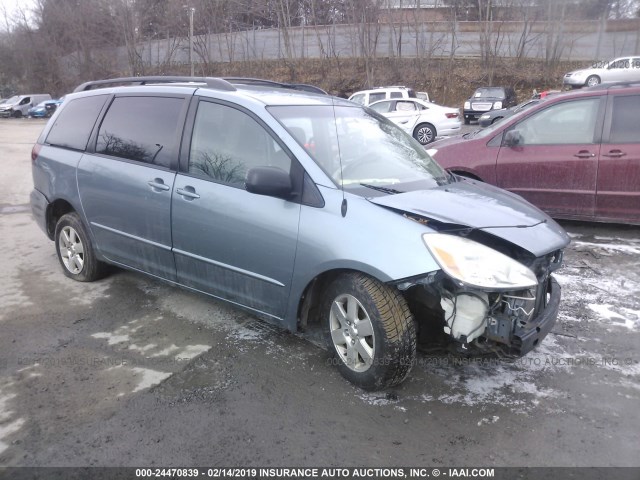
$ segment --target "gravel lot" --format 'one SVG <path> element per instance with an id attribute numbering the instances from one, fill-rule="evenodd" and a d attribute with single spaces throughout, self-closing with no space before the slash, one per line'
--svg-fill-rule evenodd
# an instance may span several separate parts
<path id="1" fill-rule="evenodd" d="M 346 383 L 327 362 L 328 354 L 313 339 L 277 330 L 236 309 L 130 272 L 118 271 L 96 284 L 79 284 L 62 276 L 53 245 L 32 221 L 27 199 L 31 189 L 30 150 L 45 122 L 37 120 L 0 120 L 0 155 L 3 165 L 0 192 L 0 222 L 2 234 L 0 293 L 0 466 L 195 466 L 439 466 L 640 466 L 640 415 L 640 228 L 564 222 L 573 239 L 558 275 L 564 298 L 558 325 L 537 350 L 517 361 L 464 362 L 444 354 L 422 354 L 406 383 L 391 391 L 368 394 Z"/>

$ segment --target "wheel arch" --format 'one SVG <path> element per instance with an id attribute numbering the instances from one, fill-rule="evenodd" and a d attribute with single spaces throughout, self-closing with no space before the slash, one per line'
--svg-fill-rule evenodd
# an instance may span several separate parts
<path id="1" fill-rule="evenodd" d="M 322 294 L 331 283 L 337 278 L 344 274 L 355 273 L 366 275 L 386 284 L 386 281 L 381 279 L 378 275 L 374 275 L 370 272 L 354 268 L 334 268 L 322 272 L 318 274 L 306 284 L 297 302 L 297 313 L 296 318 L 297 322 L 296 329 L 301 329 L 318 319 L 317 314 L 317 310 L 321 303 L 322 299 Z"/>
<path id="2" fill-rule="evenodd" d="M 47 234 L 50 239 L 54 240 L 56 225 L 59 219 L 65 214 L 77 211 L 69 201 L 60 198 L 49 204 L 46 213 L 46 220 Z"/>

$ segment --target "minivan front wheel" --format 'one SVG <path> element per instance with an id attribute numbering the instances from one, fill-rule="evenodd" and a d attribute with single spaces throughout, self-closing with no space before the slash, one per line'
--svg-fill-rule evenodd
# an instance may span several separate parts
<path id="1" fill-rule="evenodd" d="M 416 333 L 413 317 L 404 298 L 398 291 L 372 278 L 360 273 L 350 273 L 338 277 L 329 287 L 326 293 L 322 310 L 330 352 L 340 372 L 345 378 L 363 389 L 374 390 L 391 387 L 402 382 L 409 372 L 415 360 L 416 352 Z"/>
<path id="2" fill-rule="evenodd" d="M 601 83 L 601 79 L 596 75 L 592 75 L 587 78 L 586 83 L 587 86 L 590 87 L 598 85 Z"/>
<path id="3" fill-rule="evenodd" d="M 436 130 L 434 126 L 428 123 L 424 123 L 419 125 L 415 128 L 413 136 L 417 140 L 423 145 L 429 144 L 435 140 L 436 134 Z"/>
<path id="4" fill-rule="evenodd" d="M 66 276 L 78 281 L 84 282 L 88 282 L 96 280 L 102 276 L 104 269 L 104 264 L 97 260 L 92 244 L 84 226 L 77 213 L 74 212 L 63 215 L 56 224 L 55 237 L 56 249 L 58 258 L 63 268 L 63 272 Z"/>

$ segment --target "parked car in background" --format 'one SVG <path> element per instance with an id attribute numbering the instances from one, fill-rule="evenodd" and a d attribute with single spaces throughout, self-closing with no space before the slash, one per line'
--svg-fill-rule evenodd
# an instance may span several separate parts
<path id="1" fill-rule="evenodd" d="M 59 105 L 63 102 L 64 98 L 64 97 L 54 100 L 48 100 L 44 101 L 33 107 L 28 110 L 27 115 L 31 118 L 47 118 L 51 116 L 55 111 Z"/>
<path id="2" fill-rule="evenodd" d="M 347 100 L 270 85 L 248 85 L 216 78 L 166 77 L 135 77 L 85 83 L 66 99 L 42 133 L 31 153 L 34 185 L 30 200 L 35 221 L 54 243 L 62 272 L 74 281 L 94 281 L 104 274 L 105 263 L 124 267 L 226 301 L 288 330 L 320 327 L 341 375 L 365 389 L 381 389 L 402 383 L 416 360 L 417 337 L 430 328 L 443 332 L 462 353 L 501 351 L 522 356 L 539 345 L 554 325 L 560 307 L 560 287 L 551 275 L 560 265 L 569 237 L 551 218 L 523 200 L 494 187 L 448 175 L 415 140 L 382 115 Z"/>
<path id="3" fill-rule="evenodd" d="M 509 87 L 479 87 L 468 100 L 464 102 L 464 106 L 463 111 L 465 124 L 469 124 L 473 120 L 477 120 L 480 116 L 489 111 L 512 107 L 517 104 L 517 97 L 513 88 Z"/>
<path id="4" fill-rule="evenodd" d="M 27 115 L 29 109 L 35 105 L 52 98 L 49 94 L 28 94 L 26 95 L 15 95 L 0 105 L 0 117 L 11 117 L 18 118 Z"/>
<path id="5" fill-rule="evenodd" d="M 498 110 L 493 110 L 480 116 L 478 122 L 480 127 L 484 128 L 501 120 L 509 117 L 520 111 L 530 107 L 540 102 L 540 99 L 533 98 L 521 103 L 516 106 Z"/>
<path id="6" fill-rule="evenodd" d="M 640 81 L 640 55 L 636 56 L 632 56 L 622 57 L 607 61 L 603 61 L 597 62 L 587 68 L 575 70 L 568 73 L 563 77 L 563 85 L 569 86 L 573 88 L 577 88 L 585 86 L 594 86 L 603 83 L 609 83 L 629 81 Z"/>
<path id="7" fill-rule="evenodd" d="M 388 118 L 410 134 L 423 145 L 433 142 L 438 136 L 445 137 L 460 133 L 461 125 L 459 109 L 441 106 L 416 99 L 385 100 L 372 103 L 369 107 Z"/>
<path id="8" fill-rule="evenodd" d="M 429 103 L 433 102 L 433 100 L 432 100 L 427 92 L 422 92 L 418 91 L 417 93 L 416 91 L 416 98 L 417 98 L 426 102 Z"/>
<path id="9" fill-rule="evenodd" d="M 429 151 L 441 165 L 453 172 L 492 184 L 516 193 L 556 218 L 640 224 L 640 123 L 637 119 L 640 111 L 640 86 L 632 84 L 618 84 L 566 92 L 548 97 L 537 104 L 485 129 L 434 143 Z"/>
<path id="10" fill-rule="evenodd" d="M 372 89 L 356 92 L 349 97 L 349 100 L 359 104 L 367 106 L 373 103 L 381 100 L 390 99 L 417 98 L 417 94 L 413 89 L 403 86 L 390 86 L 388 87 L 377 87 Z"/>

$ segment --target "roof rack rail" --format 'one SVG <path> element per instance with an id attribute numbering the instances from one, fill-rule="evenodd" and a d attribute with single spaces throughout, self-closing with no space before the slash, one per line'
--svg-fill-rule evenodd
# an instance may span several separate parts
<path id="1" fill-rule="evenodd" d="M 328 95 L 328 93 L 319 87 L 312 85 L 300 83 L 287 83 L 261 79 L 238 77 L 222 77 L 222 79 L 227 81 L 232 84 L 263 86 L 270 86 L 278 88 L 284 88 Z"/>
<path id="2" fill-rule="evenodd" d="M 174 76 L 141 76 L 139 77 L 124 77 L 85 82 L 74 89 L 74 93 L 89 90 L 96 88 L 103 88 L 110 85 L 125 84 L 131 84 L 140 85 L 164 83 L 200 83 L 204 84 L 208 87 L 220 90 L 231 91 L 237 90 L 229 82 L 220 78 L 210 77 Z"/>

